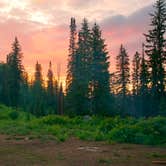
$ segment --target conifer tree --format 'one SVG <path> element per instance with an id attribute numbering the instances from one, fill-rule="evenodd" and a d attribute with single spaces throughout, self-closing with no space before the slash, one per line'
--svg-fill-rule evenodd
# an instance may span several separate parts
<path id="1" fill-rule="evenodd" d="M 9 92 L 8 98 L 9 96 L 9 105 L 12 106 L 17 107 L 19 103 L 20 88 L 22 80 L 23 67 L 22 64 L 22 56 L 21 47 L 17 38 L 16 36 L 14 43 L 12 45 L 12 51 L 7 57 L 8 73 L 9 77 L 8 78 L 9 88 L 8 92 Z"/>
<path id="2" fill-rule="evenodd" d="M 90 64 L 92 56 L 91 41 L 91 32 L 89 28 L 88 21 L 85 19 L 84 18 L 81 29 L 78 36 L 78 44 L 77 42 L 78 47 L 76 51 L 75 57 L 73 61 L 72 61 L 74 64 L 74 68 L 72 72 L 72 79 L 71 88 L 69 92 L 67 92 L 67 98 L 66 96 L 67 103 L 67 107 L 66 105 L 69 114 L 73 114 L 82 115 L 88 114 L 90 110 L 89 109 L 89 97 L 88 92 L 89 94 L 89 90 L 90 72 Z"/>
<path id="3" fill-rule="evenodd" d="M 137 52 L 136 52 L 133 58 L 132 65 L 133 65 L 132 78 L 132 92 L 133 90 L 132 96 L 132 100 L 134 108 L 132 110 L 131 114 L 134 116 L 139 116 L 140 112 L 140 108 L 141 110 L 140 105 L 140 75 L 141 59 L 140 54 Z"/>
<path id="4" fill-rule="evenodd" d="M 45 111 L 44 113 L 45 108 L 44 108 L 46 100 L 45 102 L 44 97 L 43 81 L 42 70 L 41 64 L 37 63 L 39 62 L 37 61 L 35 69 L 35 72 L 34 77 L 35 77 L 32 87 L 32 113 L 36 115 L 37 116 L 41 116 L 45 115 Z"/>
<path id="5" fill-rule="evenodd" d="M 69 49 L 67 50 L 69 50 L 68 61 L 68 66 L 66 82 L 67 91 L 68 91 L 72 90 L 70 89 L 72 85 L 71 86 L 72 82 L 73 76 L 75 69 L 76 56 L 77 40 L 76 42 L 77 37 L 76 22 L 75 18 L 71 18 L 70 31 Z"/>
<path id="6" fill-rule="evenodd" d="M 52 64 L 50 60 L 49 67 L 47 75 L 47 102 L 48 110 L 51 109 L 49 110 L 53 113 L 55 113 L 56 107 L 56 92 L 54 90 L 54 77 L 52 69 Z"/>
<path id="7" fill-rule="evenodd" d="M 165 90 L 164 83 L 165 79 L 164 62 L 166 55 L 165 46 L 166 42 L 165 38 L 166 26 L 166 5 L 165 0 L 157 0 L 154 6 L 154 12 L 150 14 L 151 18 L 151 28 L 145 36 L 146 38 L 146 53 L 148 57 L 148 62 L 150 70 L 151 94 L 153 99 L 152 104 L 153 104 L 152 109 L 151 115 L 156 115 L 159 108 L 160 102 L 160 101 L 164 95 L 164 88 Z"/>
<path id="8" fill-rule="evenodd" d="M 109 64 L 109 58 L 104 39 L 102 37 L 101 31 L 98 25 L 95 23 L 92 30 L 92 53 L 91 72 L 91 79 L 90 83 L 91 91 L 92 109 L 92 113 L 95 114 L 109 114 L 110 112 L 111 107 L 110 107 L 112 100 L 111 102 L 110 87 L 110 83 Z"/>
<path id="9" fill-rule="evenodd" d="M 121 97 L 121 103 L 120 108 L 122 112 L 123 110 L 123 113 L 121 114 L 127 114 L 124 111 L 126 111 L 127 101 L 127 96 L 129 92 L 130 75 L 129 58 L 128 53 L 127 55 L 126 49 L 122 46 L 124 45 L 121 45 L 119 54 L 116 58 L 117 62 L 116 67 L 117 68 L 116 75 L 116 83 L 118 95 Z"/>
<path id="10" fill-rule="evenodd" d="M 61 82 L 58 90 L 58 113 L 59 115 L 63 115 L 64 113 L 64 99 L 63 86 Z"/>
<path id="11" fill-rule="evenodd" d="M 148 67 L 148 63 L 145 57 L 145 52 L 144 47 L 145 47 L 143 43 L 142 45 L 142 55 L 141 62 L 140 77 L 140 90 L 139 94 L 140 92 L 141 102 L 141 109 L 140 116 L 148 116 L 149 112 L 149 103 L 148 105 L 149 101 L 147 104 L 147 101 L 146 101 L 149 96 L 149 87 L 148 89 L 149 81 L 149 76 Z M 149 100 L 150 102 L 150 97 Z"/>
<path id="12" fill-rule="evenodd" d="M 22 76 L 22 81 L 20 89 L 20 97 L 19 106 L 23 108 L 25 109 L 23 110 L 29 111 L 29 103 L 31 102 L 30 99 L 30 92 L 28 78 L 28 74 L 24 69 Z"/>
<path id="13" fill-rule="evenodd" d="M 136 52 L 133 59 L 133 65 L 132 63 L 133 67 L 132 80 L 133 90 L 133 94 L 134 96 L 139 94 L 140 84 L 140 69 L 141 61 L 140 54 L 137 52 Z"/>

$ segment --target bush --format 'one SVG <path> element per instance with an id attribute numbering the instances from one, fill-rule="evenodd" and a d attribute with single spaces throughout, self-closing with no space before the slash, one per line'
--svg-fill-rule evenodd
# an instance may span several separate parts
<path id="1" fill-rule="evenodd" d="M 19 112 L 15 111 L 9 113 L 9 117 L 13 120 L 14 120 L 18 119 L 19 115 Z"/>
<path id="2" fill-rule="evenodd" d="M 147 144 L 152 144 L 150 145 L 157 144 L 165 144 L 166 142 L 166 118 L 162 117 L 155 117 L 157 118 L 152 118 L 144 120 L 139 120 L 137 123 L 133 124 L 121 125 L 120 127 L 116 127 L 111 130 L 108 137 L 109 139 L 110 140 L 123 143 L 128 143 Z"/>
<path id="3" fill-rule="evenodd" d="M 41 118 L 41 123 L 43 123 L 47 125 L 56 125 L 54 124 L 64 125 L 68 124 L 70 122 L 68 117 L 53 115 L 48 115 L 48 116 Z"/>

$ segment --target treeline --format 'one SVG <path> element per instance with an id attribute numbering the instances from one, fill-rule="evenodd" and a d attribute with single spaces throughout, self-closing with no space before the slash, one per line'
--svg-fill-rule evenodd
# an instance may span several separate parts
<path id="1" fill-rule="evenodd" d="M 71 116 L 80 115 L 104 115 L 111 116 L 118 115 L 125 116 L 146 117 L 151 116 L 162 115 L 166 116 L 166 41 L 165 37 L 166 27 L 166 5 L 164 0 L 157 0 L 154 6 L 154 12 L 150 14 L 151 18 L 150 30 L 145 34 L 145 41 L 142 45 L 142 53 L 136 52 L 132 60 L 131 61 L 128 54 L 123 44 L 120 47 L 119 53 L 116 57 L 116 72 L 110 74 L 109 69 L 110 65 L 109 60 L 109 56 L 105 41 L 102 36 L 102 31 L 96 22 L 91 29 L 86 18 L 84 19 L 80 30 L 77 30 L 76 19 L 71 17 L 70 32 L 69 51 L 66 84 L 66 89 L 63 90 L 62 83 L 56 80 L 52 69 L 52 65 L 50 61 L 47 77 L 47 82 L 43 80 L 41 64 L 37 62 L 35 67 L 34 80 L 30 81 L 22 63 L 22 56 L 21 47 L 16 37 L 13 44 L 11 53 L 7 55 L 6 63 L 0 63 L 0 102 L 9 106 L 22 108 L 38 116 L 41 116 L 49 114 L 67 114 Z M 130 63 L 132 63 L 132 70 L 130 67 Z"/>
<path id="2" fill-rule="evenodd" d="M 44 82 L 41 65 L 37 62 L 35 66 L 34 80 L 29 80 L 28 75 L 28 74 L 25 70 L 23 64 L 22 66 L 22 61 L 23 55 L 21 51 L 21 47 L 17 38 L 16 37 L 12 45 L 12 49 L 11 53 L 8 54 L 7 57 L 6 63 L 1 63 L 0 66 L 0 102 L 8 106 L 14 107 L 17 108 L 22 108 L 26 111 L 28 111 L 32 113 L 37 116 L 43 116 L 49 114 L 63 114 L 63 110 L 62 106 L 64 96 L 63 91 L 62 84 L 58 82 L 58 81 L 54 79 L 54 75 L 52 69 L 52 65 L 50 61 L 47 77 L 47 82 Z"/>

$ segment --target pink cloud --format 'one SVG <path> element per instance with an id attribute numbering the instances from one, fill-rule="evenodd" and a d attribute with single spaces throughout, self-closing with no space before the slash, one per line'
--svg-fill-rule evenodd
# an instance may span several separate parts
<path id="1" fill-rule="evenodd" d="M 23 19 L 7 19 L 0 23 L 0 56 L 2 60 L 5 60 L 6 55 L 10 52 L 11 48 L 11 44 L 13 41 L 15 36 L 17 36 L 20 42 L 24 56 L 23 62 L 26 68 L 31 72 L 34 70 L 35 64 L 37 60 L 41 63 L 45 74 L 47 73 L 48 65 L 50 60 L 52 61 L 55 73 L 56 71 L 56 65 L 61 63 L 61 75 L 64 76 L 66 71 L 67 60 L 68 48 L 69 32 L 68 25 L 63 24 L 53 25 L 46 25 L 30 21 L 31 20 Z M 110 70 L 113 71 L 115 67 L 115 56 L 118 54 L 120 45 L 122 42 L 127 48 L 131 58 L 135 51 L 140 50 L 141 42 L 144 41 L 143 32 L 146 32 L 149 18 L 148 14 L 151 9 L 151 5 L 138 11 L 127 17 L 120 15 L 108 17 L 99 22 L 103 31 L 103 37 L 106 38 L 106 43 L 111 56 L 111 66 Z M 14 15 L 23 15 L 27 16 L 27 13 L 22 11 L 17 11 Z M 42 0 L 33 1 L 33 2 L 42 5 L 47 1 Z"/>

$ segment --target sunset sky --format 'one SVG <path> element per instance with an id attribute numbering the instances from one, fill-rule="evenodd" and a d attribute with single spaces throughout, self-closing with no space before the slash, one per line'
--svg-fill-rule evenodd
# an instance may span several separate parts
<path id="1" fill-rule="evenodd" d="M 142 34 L 146 32 L 150 21 L 148 13 L 152 11 L 152 4 L 156 1 L 152 0 L 87 0 L 89 1 L 83 0 L 0 0 L 0 60 L 5 61 L 6 54 L 10 52 L 11 48 L 11 44 L 13 41 L 15 36 L 17 36 L 21 44 L 24 57 L 23 61 L 24 65 L 29 72 L 33 73 L 35 64 L 37 60 L 41 63 L 45 74 L 46 73 L 50 59 L 52 61 L 54 72 L 56 72 L 56 64 L 61 64 L 61 76 L 65 76 L 68 50 L 69 30 L 70 17 L 76 17 L 78 28 L 81 22 L 84 17 L 88 18 L 91 26 L 95 21 L 100 25 L 103 30 L 103 36 L 106 40 L 108 50 L 111 57 L 110 59 L 111 63 L 110 70 L 113 71 L 115 65 L 114 60 L 119 50 L 120 44 L 123 43 L 127 49 L 130 56 L 132 56 L 136 50 L 140 51 L 141 43 L 145 40 Z"/>

